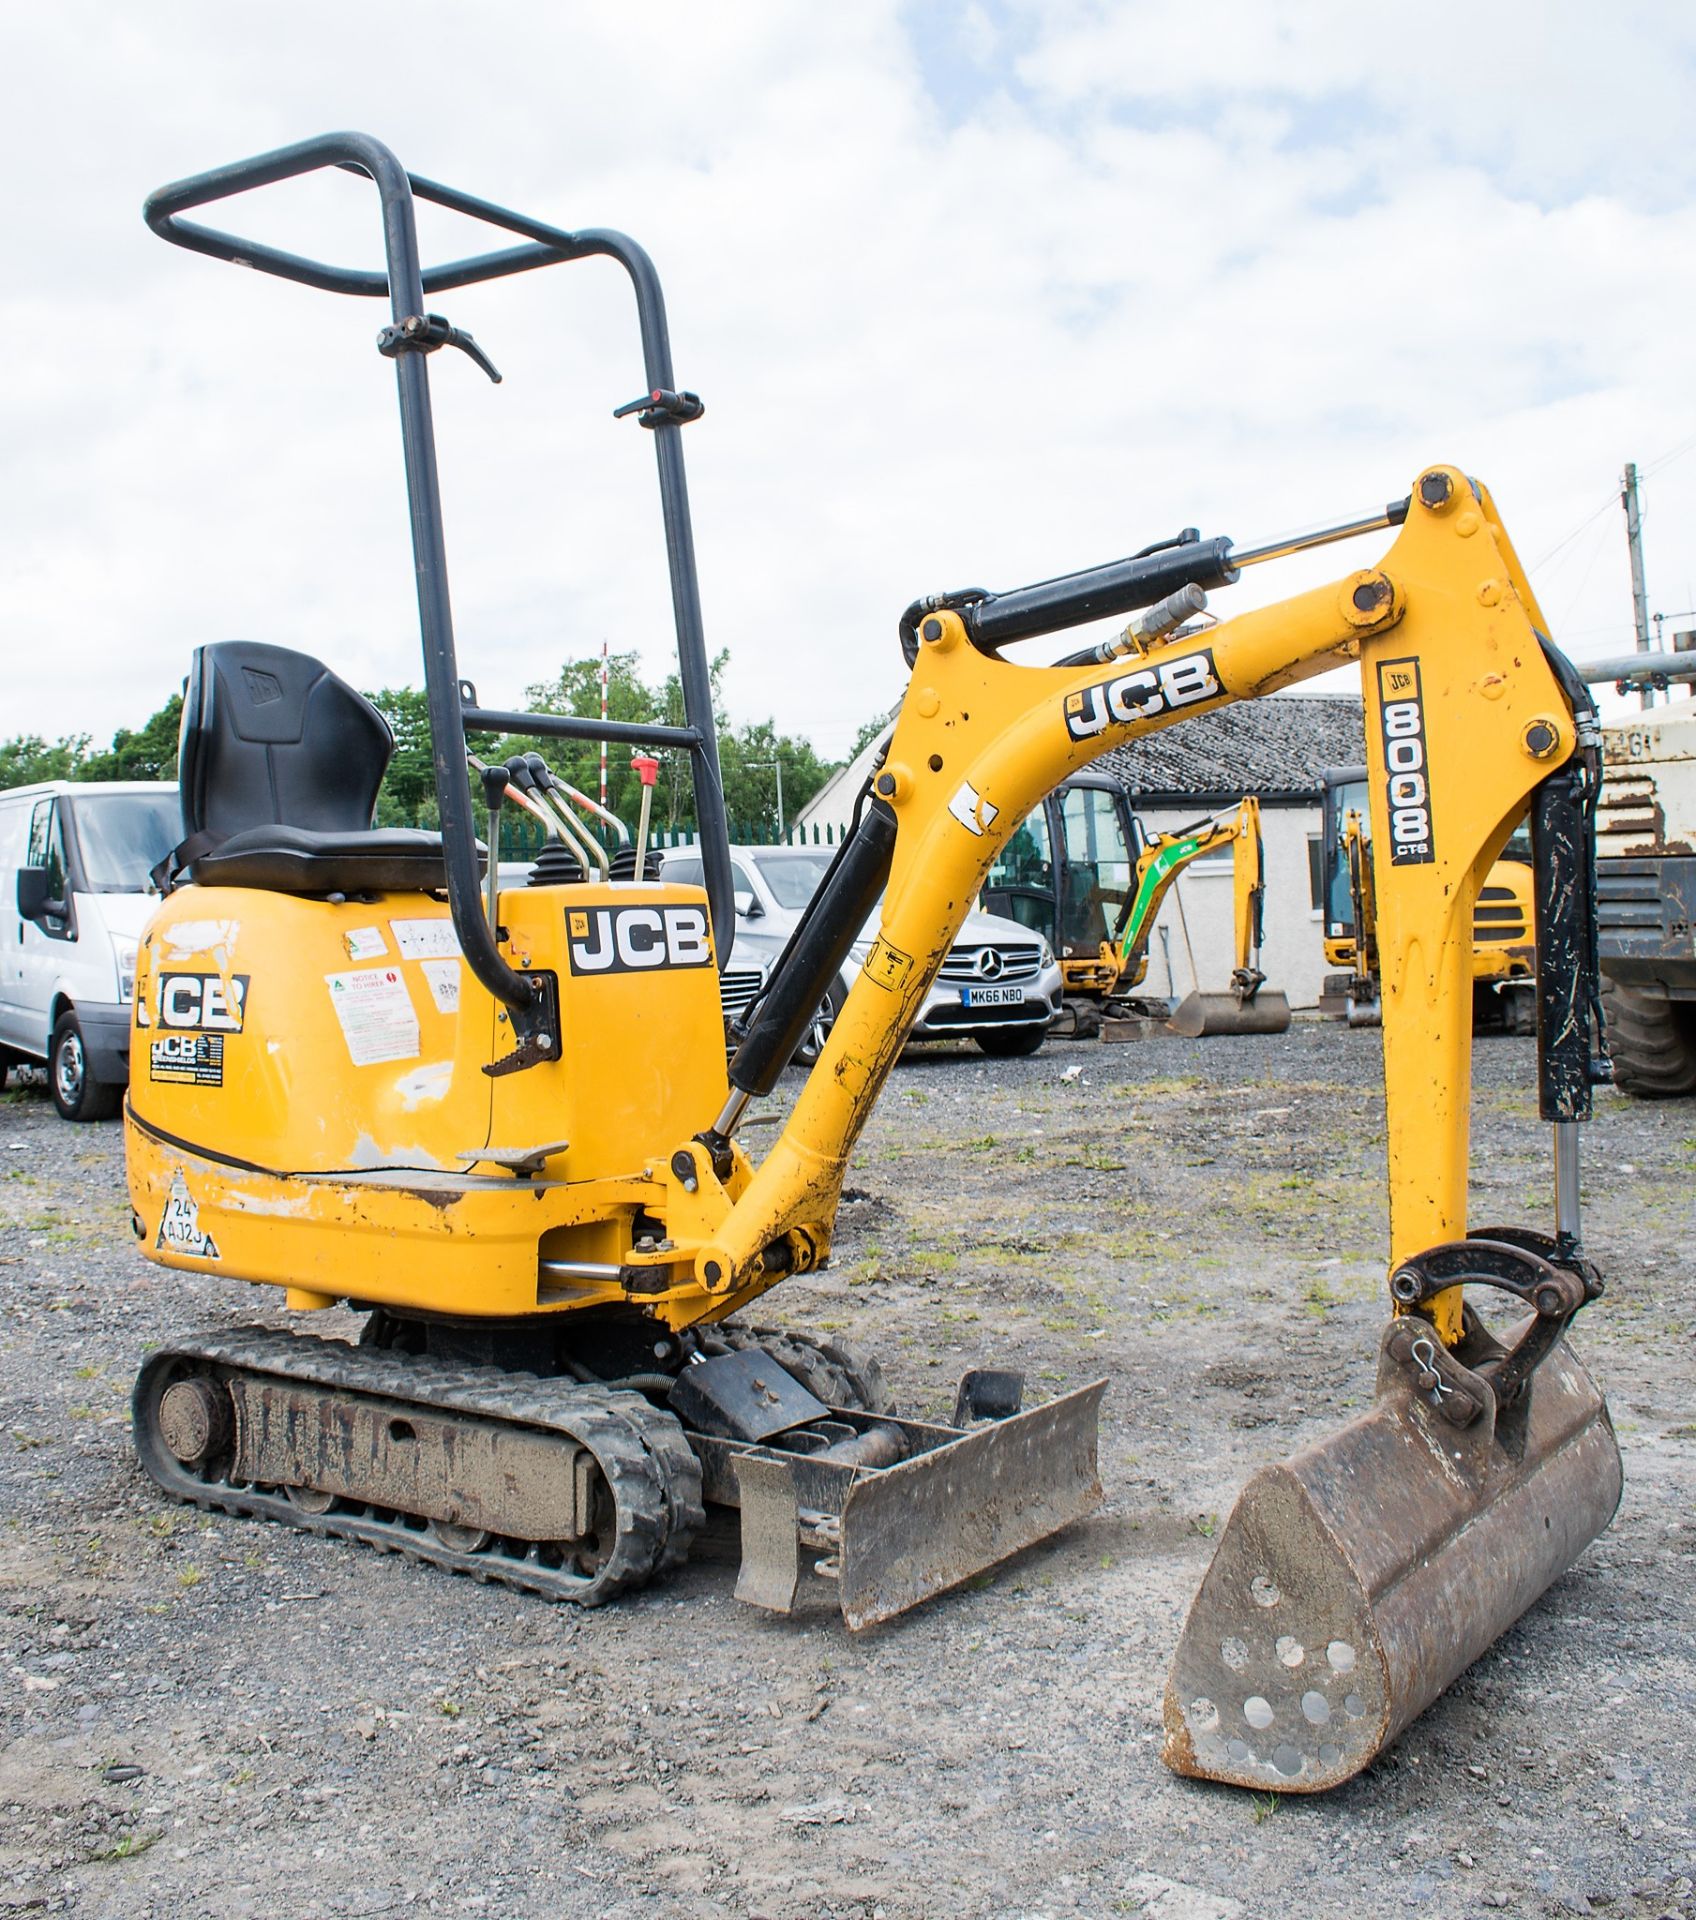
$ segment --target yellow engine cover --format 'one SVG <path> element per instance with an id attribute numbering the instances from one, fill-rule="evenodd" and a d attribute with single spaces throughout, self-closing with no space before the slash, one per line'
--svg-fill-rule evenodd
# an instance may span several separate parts
<path id="1" fill-rule="evenodd" d="M 144 936 L 138 959 L 127 1122 L 131 1196 L 148 1254 L 161 1262 L 289 1286 L 302 1306 L 344 1296 L 457 1314 L 536 1312 L 538 1256 L 620 1262 L 654 1160 L 712 1122 L 728 1093 L 717 972 L 702 891 L 662 882 L 510 889 L 499 900 L 503 955 L 518 970 L 549 970 L 559 982 L 562 1058 L 504 1076 L 483 1071 L 514 1049 L 508 1018 L 462 960 L 445 901 L 413 892 L 337 901 L 250 889 L 183 887 L 163 903 Z M 525 1152 L 563 1142 L 530 1179 L 476 1158 L 488 1150 Z"/>

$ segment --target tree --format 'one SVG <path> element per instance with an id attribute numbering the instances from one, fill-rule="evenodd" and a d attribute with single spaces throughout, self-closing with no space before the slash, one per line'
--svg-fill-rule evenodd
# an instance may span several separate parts
<path id="1" fill-rule="evenodd" d="M 729 655 L 723 651 L 710 662 L 709 671 L 727 813 L 735 827 L 771 835 L 777 828 L 777 776 L 773 762 L 781 762 L 785 821 L 806 804 L 835 769 L 803 739 L 778 734 L 771 719 L 732 729 L 723 708 L 721 686 Z M 425 695 L 416 689 L 389 688 L 367 695 L 385 715 L 396 735 L 396 750 L 379 798 L 378 824 L 436 825 L 435 782 Z M 607 718 L 618 722 L 683 727 L 686 723 L 680 677 L 674 672 L 656 687 L 642 680 L 639 654 L 629 651 L 607 657 Z M 592 798 L 599 798 L 601 749 L 598 741 L 479 736 L 472 749 L 491 762 L 538 750 L 557 775 Z M 525 703 L 530 711 L 599 720 L 602 661 L 598 655 L 565 662 L 554 679 L 526 688 Z M 682 749 L 657 749 L 660 767 L 650 819 L 657 832 L 687 831 L 697 825 L 689 752 Z M 632 828 L 638 817 L 642 793 L 629 746 L 607 745 L 607 806 Z M 503 842 L 535 837 L 527 815 L 503 828 Z M 483 805 L 480 786 L 473 782 L 478 809 Z"/>
<path id="2" fill-rule="evenodd" d="M 88 735 L 72 736 L 50 744 L 40 735 L 26 735 L 0 742 L 0 790 L 48 780 L 74 778 L 89 744 Z"/>
<path id="3" fill-rule="evenodd" d="M 177 692 L 136 731 L 121 729 L 114 735 L 110 750 L 85 756 L 78 768 L 76 778 L 88 780 L 174 780 L 177 775 L 178 749 L 183 697 Z"/>
<path id="4" fill-rule="evenodd" d="M 855 759 L 866 747 L 889 727 L 899 708 L 873 717 L 862 724 L 847 757 L 848 761 Z"/>
<path id="5" fill-rule="evenodd" d="M 827 781 L 835 764 L 821 761 L 808 741 L 778 734 L 771 719 L 723 732 L 719 744 L 726 808 L 735 829 L 753 828 L 766 835 L 778 830 L 778 766 L 781 766 L 783 821 L 785 827 Z"/>
<path id="6" fill-rule="evenodd" d="M 91 751 L 90 735 L 69 735 L 51 744 L 39 735 L 19 736 L 0 742 L 0 790 L 52 779 L 94 781 L 175 780 L 182 696 L 174 693 L 138 730 L 118 729 L 108 750 Z"/>
<path id="7" fill-rule="evenodd" d="M 437 826 L 438 822 L 435 776 L 426 696 L 422 690 L 410 688 L 384 688 L 366 695 L 383 715 L 394 733 L 396 745 L 378 797 L 376 819 L 379 826 Z"/>

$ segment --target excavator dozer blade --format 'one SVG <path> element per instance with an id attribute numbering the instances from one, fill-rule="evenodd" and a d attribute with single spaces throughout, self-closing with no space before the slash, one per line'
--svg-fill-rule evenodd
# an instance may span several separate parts
<path id="1" fill-rule="evenodd" d="M 1175 1032 L 1190 1038 L 1218 1035 L 1250 1035 L 1283 1033 L 1291 1026 L 1291 1011 L 1286 995 L 1280 991 L 1262 989 L 1250 999 L 1240 999 L 1233 991 L 1191 992 L 1176 1006 L 1167 1023 Z"/>
<path id="2" fill-rule="evenodd" d="M 1256 1475 L 1241 1494 L 1190 1611 L 1167 1681 L 1164 1760 L 1175 1772 L 1263 1790 L 1312 1793 L 1334 1787 L 1367 1765 L 1550 1586 L 1609 1523 L 1622 1491 L 1620 1456 L 1603 1397 L 1564 1341 L 1541 1362 L 1524 1405 L 1498 1426 L 1492 1406 L 1463 1430 L 1429 1410 L 1402 1369 L 1384 1357 L 1374 1406 L 1329 1438 Z"/>
<path id="3" fill-rule="evenodd" d="M 855 1630 L 886 1620 L 1063 1529 L 1094 1509 L 1103 1498 L 1097 1467 L 1099 1408 L 1105 1380 L 1033 1409 L 979 1426 L 946 1445 L 855 1483 L 841 1513 L 840 1604 L 846 1623 Z"/>
<path id="4" fill-rule="evenodd" d="M 1072 1524 L 1099 1505 L 1098 1432 L 1103 1379 L 1042 1405 L 963 1427 L 921 1423 L 890 1415 L 860 1416 L 835 1412 L 832 1417 L 898 1440 L 908 1455 L 886 1466 L 784 1450 L 780 1442 L 752 1447 L 695 1434 L 691 1440 L 702 1460 L 707 1499 L 723 1499 L 741 1509 L 742 1561 L 735 1596 L 770 1612 L 794 1612 L 804 1558 L 823 1549 L 818 1569 L 835 1580 L 843 1618 L 854 1631 L 888 1620 Z"/>

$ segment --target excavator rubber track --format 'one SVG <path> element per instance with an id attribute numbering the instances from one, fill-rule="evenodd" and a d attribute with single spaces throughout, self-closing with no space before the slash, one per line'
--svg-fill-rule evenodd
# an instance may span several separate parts
<path id="1" fill-rule="evenodd" d="M 630 1390 L 478 1367 L 450 1367 L 417 1356 L 256 1327 L 191 1336 L 150 1356 L 138 1376 L 132 1401 L 136 1450 L 146 1471 L 167 1493 L 204 1509 L 276 1521 L 313 1534 L 346 1539 L 555 1600 L 595 1606 L 681 1564 L 704 1521 L 700 1467 L 677 1419 Z M 575 1484 L 578 1512 L 594 1511 L 600 1527 L 557 1538 L 531 1538 L 535 1512 L 503 1511 L 503 1499 L 521 1507 L 541 1482 L 556 1501 Z M 436 1481 L 431 1514 L 385 1502 L 406 1480 L 405 1456 L 427 1452 L 432 1444 L 458 1477 Z M 241 1468 L 276 1461 L 291 1448 L 320 1462 L 319 1485 L 246 1478 Z M 477 1451 L 496 1467 L 466 1501 L 467 1484 L 480 1476 L 466 1462 Z M 515 1495 L 510 1468 L 546 1467 Z"/>

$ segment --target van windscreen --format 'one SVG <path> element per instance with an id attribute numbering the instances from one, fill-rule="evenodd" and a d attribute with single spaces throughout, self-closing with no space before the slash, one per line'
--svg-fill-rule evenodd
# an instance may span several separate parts
<path id="1" fill-rule="evenodd" d="M 148 888 L 150 872 L 182 838 L 180 803 L 175 792 L 77 795 L 73 804 L 78 845 L 86 883 L 93 892 L 138 892 Z"/>

